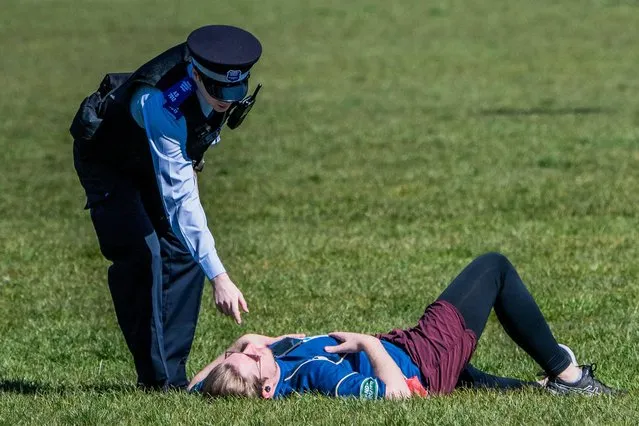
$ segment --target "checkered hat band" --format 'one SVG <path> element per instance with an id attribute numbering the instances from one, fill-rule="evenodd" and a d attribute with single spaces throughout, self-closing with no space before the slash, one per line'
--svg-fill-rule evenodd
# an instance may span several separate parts
<path id="1" fill-rule="evenodd" d="M 242 73 L 237 70 L 232 70 L 224 74 L 216 73 L 206 68 L 199 63 L 197 61 L 195 58 L 191 58 L 193 65 L 203 74 L 208 77 L 217 81 L 225 83 L 235 83 L 245 80 L 249 74 L 249 71 Z"/>

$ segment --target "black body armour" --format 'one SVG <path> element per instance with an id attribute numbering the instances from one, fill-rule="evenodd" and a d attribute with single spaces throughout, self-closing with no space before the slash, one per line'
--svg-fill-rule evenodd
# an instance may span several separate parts
<path id="1" fill-rule="evenodd" d="M 81 183 L 86 192 L 87 200 L 85 208 L 91 208 L 103 202 L 116 192 L 131 186 L 137 188 L 150 218 L 157 230 L 169 228 L 159 190 L 146 131 L 137 124 L 130 113 L 130 101 L 135 90 L 143 84 L 155 87 L 165 92 L 188 77 L 189 54 L 185 43 L 170 49 L 148 62 L 133 73 L 114 73 L 106 75 L 97 91 L 85 98 L 74 118 L 70 130 L 74 140 L 74 164 Z M 191 89 L 189 96 L 170 112 L 185 117 L 187 128 L 186 152 L 196 170 L 201 171 L 205 151 L 216 141 L 222 126 L 227 118 L 226 114 L 214 113 L 207 119 L 202 112 L 197 96 Z"/>
<path id="2" fill-rule="evenodd" d="M 83 101 L 72 123 L 70 131 L 75 140 L 74 152 L 85 163 L 108 165 L 132 177 L 148 172 L 152 163 L 145 129 L 139 127 L 130 113 L 130 103 L 133 93 L 141 85 L 152 86 L 164 92 L 188 77 L 187 72 L 190 57 L 186 44 L 182 43 L 166 51 L 142 66 L 134 73 L 115 73 L 106 75 L 97 91 Z M 191 90 L 188 97 L 182 100 L 173 113 L 175 117 L 184 116 L 187 128 L 186 151 L 196 170 L 201 170 L 204 153 L 212 143 L 216 141 L 222 126 L 226 120 L 226 114 L 214 112 L 208 119 L 203 114 L 195 91 Z"/>

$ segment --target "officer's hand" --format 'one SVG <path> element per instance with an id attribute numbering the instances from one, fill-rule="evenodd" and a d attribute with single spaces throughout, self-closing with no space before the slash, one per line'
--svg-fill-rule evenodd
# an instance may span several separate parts
<path id="1" fill-rule="evenodd" d="M 247 304 L 242 293 L 232 281 L 226 272 L 215 277 L 213 281 L 215 303 L 219 311 L 229 316 L 233 316 L 237 324 L 241 324 L 241 317 L 240 308 L 245 312 L 249 313 Z"/>

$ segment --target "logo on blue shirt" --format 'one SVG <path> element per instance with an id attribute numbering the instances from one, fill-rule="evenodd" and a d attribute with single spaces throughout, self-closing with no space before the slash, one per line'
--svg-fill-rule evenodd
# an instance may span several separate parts
<path id="1" fill-rule="evenodd" d="M 378 383 L 376 379 L 370 377 L 363 380 L 360 386 L 360 390 L 359 394 L 360 398 L 367 399 L 376 399 L 378 396 Z"/>

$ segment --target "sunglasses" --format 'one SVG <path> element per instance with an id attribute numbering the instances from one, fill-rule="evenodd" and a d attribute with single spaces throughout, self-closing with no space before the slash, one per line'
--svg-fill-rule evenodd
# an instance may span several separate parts
<path id="1" fill-rule="evenodd" d="M 255 354 L 251 354 L 243 352 L 235 351 L 226 351 L 225 354 L 225 359 L 234 354 L 240 354 L 248 357 L 257 363 L 259 375 L 259 379 L 262 380 L 261 358 L 261 355 Z"/>
<path id="2" fill-rule="evenodd" d="M 248 76 L 240 82 L 232 83 L 226 83 L 215 80 L 201 73 L 200 75 L 203 85 L 210 96 L 220 101 L 227 102 L 237 102 L 243 99 L 248 94 L 248 82 L 250 75 Z"/>

